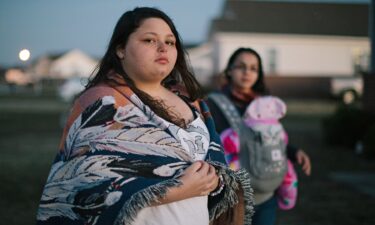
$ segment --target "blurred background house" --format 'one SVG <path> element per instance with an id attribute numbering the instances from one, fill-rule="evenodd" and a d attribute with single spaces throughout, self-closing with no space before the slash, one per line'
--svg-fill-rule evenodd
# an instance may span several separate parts
<path id="1" fill-rule="evenodd" d="M 63 55 L 52 62 L 50 66 L 49 77 L 55 79 L 65 79 L 73 77 L 89 77 L 94 70 L 96 65 L 97 65 L 97 61 L 81 51 L 82 50 L 74 49 Z"/>
<path id="2" fill-rule="evenodd" d="M 12 68 L 5 71 L 5 80 L 8 84 L 11 92 L 20 91 L 27 87 L 32 89 L 34 94 L 39 94 L 42 92 L 56 92 L 61 99 L 68 102 L 72 100 L 74 96 L 83 90 L 85 84 L 97 65 L 98 61 L 85 53 L 78 49 L 74 49 L 61 54 L 44 55 L 36 59 L 28 66 L 22 69 Z"/>
<path id="3" fill-rule="evenodd" d="M 368 35 L 368 4 L 346 3 L 317 3 L 292 1 L 288 2 L 272 1 L 246 1 L 226 0 L 220 16 L 212 21 L 207 43 L 189 50 L 191 62 L 199 80 L 205 85 L 213 84 L 212 79 L 217 80 L 231 53 L 239 47 L 250 47 L 259 52 L 263 60 L 267 83 L 273 93 L 283 97 L 329 97 L 333 94 L 344 96 L 344 92 L 349 93 L 347 100 L 351 101 L 362 93 L 363 81 L 359 74 L 368 69 L 370 49 L 370 41 Z M 220 81 L 215 83 L 216 86 Z"/>
<path id="4" fill-rule="evenodd" d="M 187 45 L 191 64 L 199 82 L 208 89 L 218 88 L 223 82 L 222 72 L 231 53 L 239 47 L 250 47 L 259 52 L 262 58 L 266 76 L 266 82 L 273 94 L 285 97 L 320 98 L 340 97 L 347 102 L 351 102 L 360 97 L 363 91 L 363 80 L 360 74 L 367 71 L 369 66 L 370 46 L 370 41 L 368 33 L 369 4 L 364 2 L 354 3 L 332 2 L 327 3 L 319 2 L 231 0 L 226 0 L 218 17 L 211 21 L 206 41 L 197 45 Z M 36 94 L 44 90 L 57 88 L 63 99 L 68 101 L 82 87 L 94 70 L 98 61 L 77 48 L 61 54 L 49 54 L 38 58 L 29 64 L 24 64 L 24 68 L 9 68 L 13 70 L 3 70 L 7 75 L 3 77 L 11 87 L 15 86 L 19 89 L 26 86 L 32 87 Z"/>

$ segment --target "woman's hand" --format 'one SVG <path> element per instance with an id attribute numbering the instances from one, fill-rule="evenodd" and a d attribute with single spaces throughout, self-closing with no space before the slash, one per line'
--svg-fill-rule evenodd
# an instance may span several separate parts
<path id="1" fill-rule="evenodd" d="M 185 170 L 184 174 L 181 178 L 185 191 L 186 189 L 186 194 L 190 197 L 202 196 L 207 195 L 214 190 L 215 190 L 219 182 L 219 178 L 214 167 L 208 163 L 203 161 L 197 161 Z"/>
<path id="2" fill-rule="evenodd" d="M 309 156 L 303 151 L 304 150 L 299 149 L 296 154 L 297 163 L 301 165 L 302 167 L 302 169 L 307 176 L 309 176 L 311 173 L 311 164 Z"/>
<path id="3" fill-rule="evenodd" d="M 185 199 L 200 196 L 205 196 L 216 189 L 219 183 L 219 178 L 214 167 L 208 163 L 203 161 L 197 161 L 187 168 L 184 172 L 180 179 L 182 183 L 182 185 L 175 187 L 169 189 L 165 197 L 160 199 L 158 203 L 152 205 L 169 203 Z"/>

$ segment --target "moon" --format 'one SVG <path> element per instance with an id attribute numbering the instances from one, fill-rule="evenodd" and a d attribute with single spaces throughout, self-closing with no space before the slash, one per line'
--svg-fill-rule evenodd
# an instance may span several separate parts
<path id="1" fill-rule="evenodd" d="M 22 49 L 19 53 L 19 59 L 23 61 L 26 61 L 30 58 L 30 54 L 31 55 L 29 50 L 27 49 Z"/>

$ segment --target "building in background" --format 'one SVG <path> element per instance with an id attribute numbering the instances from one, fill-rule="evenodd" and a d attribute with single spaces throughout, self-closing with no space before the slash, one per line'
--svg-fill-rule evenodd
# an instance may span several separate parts
<path id="1" fill-rule="evenodd" d="M 49 75 L 49 79 L 63 80 L 57 88 L 58 95 L 61 99 L 67 102 L 72 101 L 76 95 L 83 91 L 88 79 L 94 71 L 99 61 L 97 61 L 77 48 L 66 53 L 52 62 L 50 66 Z"/>
<path id="2" fill-rule="evenodd" d="M 50 64 L 49 78 L 54 79 L 64 79 L 74 77 L 89 77 L 93 73 L 98 62 L 80 50 L 78 49 L 73 49 L 55 60 Z"/>
<path id="3" fill-rule="evenodd" d="M 189 59 L 192 66 L 197 79 L 200 83 L 206 86 L 211 83 L 212 79 L 213 72 L 212 47 L 210 43 L 204 43 L 204 44 L 197 46 L 189 48 L 188 47 Z"/>
<path id="4" fill-rule="evenodd" d="M 367 69 L 369 60 L 370 42 L 368 35 L 368 4 L 342 3 L 318 3 L 289 1 L 262 1 L 240 0 L 227 0 L 219 18 L 214 19 L 211 24 L 208 40 L 202 47 L 205 51 L 205 56 L 212 61 L 206 65 L 193 64 L 195 71 L 206 75 L 215 76 L 223 70 L 231 53 L 239 47 L 251 47 L 258 51 L 262 57 L 265 71 L 267 77 L 304 77 L 308 78 L 317 77 L 351 77 L 356 74 Z M 191 62 L 204 61 L 201 55 L 194 53 L 199 52 L 197 48 L 190 54 Z M 308 83 L 313 84 L 317 79 L 310 80 L 304 79 Z M 292 82 L 288 79 L 288 83 L 298 83 L 302 80 Z M 275 78 L 279 84 L 284 81 Z M 325 87 L 330 88 L 326 81 Z"/>
<path id="5" fill-rule="evenodd" d="M 30 86 L 35 94 L 39 94 L 46 90 L 54 92 L 57 90 L 58 95 L 65 101 L 69 101 L 78 93 L 82 91 L 89 77 L 94 71 L 99 61 L 95 59 L 78 49 L 74 49 L 61 54 L 57 54 L 45 55 L 38 58 L 33 62 L 24 68 L 9 68 L 4 73 L 5 81 L 11 89 L 7 92 L 3 84 L 1 89 L 3 93 L 8 93 L 10 91 L 24 90 L 23 86 Z"/>

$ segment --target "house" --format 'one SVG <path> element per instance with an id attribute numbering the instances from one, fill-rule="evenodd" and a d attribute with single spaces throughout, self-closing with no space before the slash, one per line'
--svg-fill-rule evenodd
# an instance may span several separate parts
<path id="1" fill-rule="evenodd" d="M 84 85 L 87 81 L 89 76 L 93 73 L 98 63 L 98 61 L 78 49 L 74 49 L 62 54 L 52 54 L 39 57 L 33 63 L 23 70 L 12 68 L 5 71 L 5 80 L 8 84 L 25 85 L 29 85 L 33 87 L 33 92 L 39 94 L 46 89 L 53 91 L 58 90 L 58 94 L 65 100 L 69 100 L 76 94 L 83 90 Z"/>
<path id="2" fill-rule="evenodd" d="M 36 59 L 25 69 L 31 78 L 32 82 L 37 82 L 41 80 L 63 80 L 72 77 L 87 77 L 91 75 L 95 68 L 98 62 L 96 59 L 94 59 L 77 48 L 63 53 L 44 55 Z"/>
<path id="3" fill-rule="evenodd" d="M 227 60 L 233 51 L 239 47 L 251 47 L 258 51 L 262 58 L 265 72 L 267 77 L 317 77 L 352 76 L 362 70 L 367 70 L 370 48 L 370 41 L 368 37 L 368 4 L 350 3 L 319 3 L 288 1 L 262 1 L 240 0 L 227 0 L 219 17 L 212 21 L 208 39 L 202 48 L 210 47 L 210 53 L 206 53 L 211 59 L 211 66 L 206 66 L 204 74 L 218 75 L 225 67 Z M 195 54 L 190 54 L 191 61 L 195 62 Z M 203 67 L 199 65 L 192 66 L 201 71 Z"/>
<path id="4" fill-rule="evenodd" d="M 32 79 L 36 82 L 41 80 L 42 79 L 46 78 L 50 78 L 50 70 L 52 62 L 61 57 L 63 54 L 59 53 L 61 54 L 50 54 L 39 57 L 35 60 L 34 60 L 29 68 L 27 68 L 28 71 L 34 79 Z"/>
<path id="5" fill-rule="evenodd" d="M 89 56 L 78 49 L 73 49 L 58 58 L 52 62 L 50 67 L 49 74 L 49 79 L 54 79 L 63 80 L 63 82 L 59 85 L 57 90 L 59 97 L 63 100 L 67 102 L 71 101 L 77 94 L 83 91 L 84 87 L 88 80 L 88 78 L 94 71 L 98 63 L 99 62 Z"/>
<path id="6" fill-rule="evenodd" d="M 213 73 L 212 69 L 213 69 L 212 51 L 212 47 L 210 43 L 206 43 L 199 46 L 188 48 L 189 59 L 194 71 L 197 80 L 202 84 L 208 84 L 211 82 L 211 78 Z"/>
<path id="7" fill-rule="evenodd" d="M 50 78 L 55 79 L 64 79 L 72 77 L 88 77 L 92 74 L 96 67 L 98 62 L 89 56 L 78 49 L 73 49 L 52 62 L 50 66 L 49 74 Z"/>

